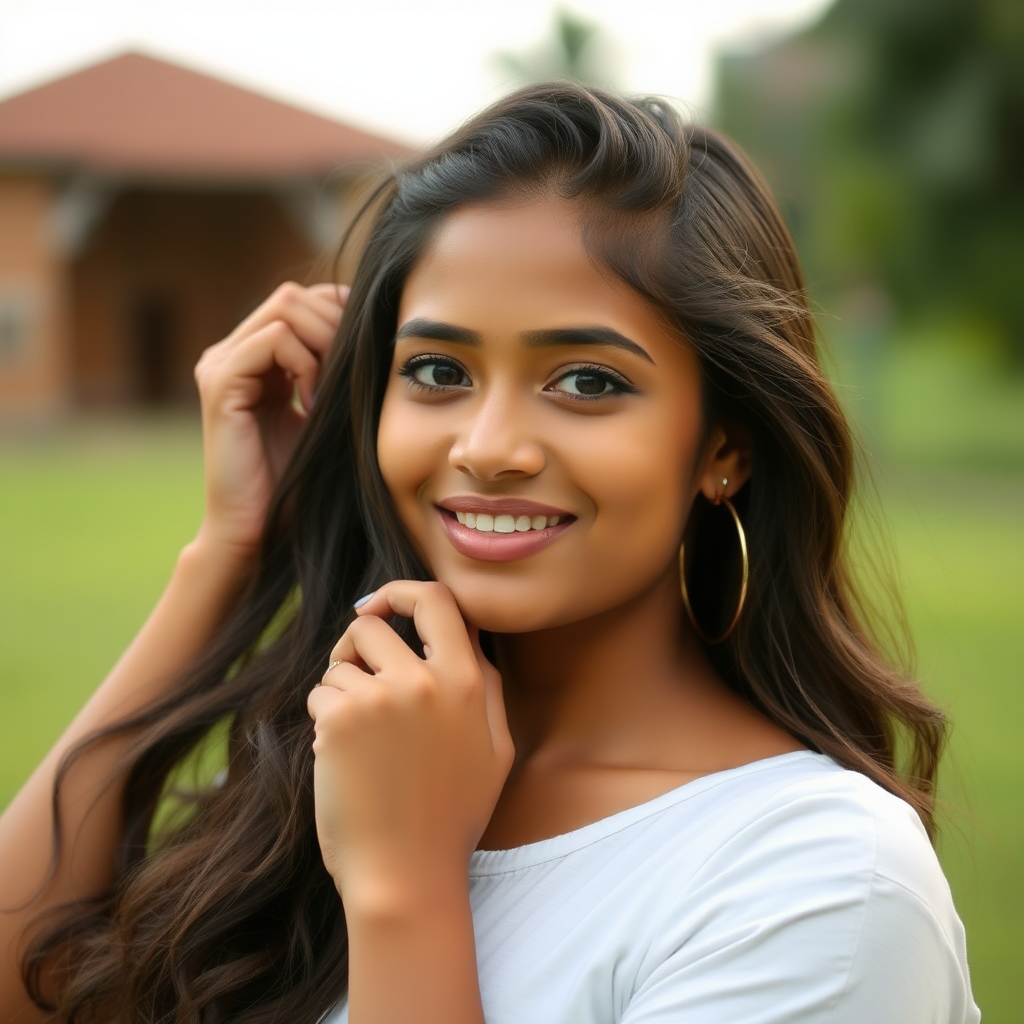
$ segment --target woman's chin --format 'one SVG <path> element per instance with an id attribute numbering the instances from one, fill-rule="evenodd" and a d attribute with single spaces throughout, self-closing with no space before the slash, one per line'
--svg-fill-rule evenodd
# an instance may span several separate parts
<path id="1" fill-rule="evenodd" d="M 559 615 L 557 610 L 504 601 L 500 599 L 482 599 L 478 597 L 466 597 L 454 592 L 465 620 L 469 624 L 489 633 L 516 634 L 534 632 L 566 624 L 579 617 L 564 611 Z"/>
<path id="2" fill-rule="evenodd" d="M 499 634 L 519 634 L 533 632 L 551 627 L 551 621 L 535 615 L 524 615 L 503 609 L 464 609 L 464 614 L 467 624 L 474 626 L 482 631 Z"/>

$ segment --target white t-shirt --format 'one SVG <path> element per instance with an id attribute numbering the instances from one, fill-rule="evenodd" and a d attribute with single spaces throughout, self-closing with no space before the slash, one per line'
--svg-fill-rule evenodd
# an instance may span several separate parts
<path id="1" fill-rule="evenodd" d="M 797 751 L 708 776 L 567 834 L 509 850 L 474 852 L 469 873 L 482 1000 L 487 1024 L 974 1024 L 981 1018 L 971 996 L 963 932 L 944 876 L 918 818 L 910 807 L 860 774 L 842 769 L 824 755 Z M 328 1015 L 327 1024 L 347 1024 L 344 1003 Z"/>

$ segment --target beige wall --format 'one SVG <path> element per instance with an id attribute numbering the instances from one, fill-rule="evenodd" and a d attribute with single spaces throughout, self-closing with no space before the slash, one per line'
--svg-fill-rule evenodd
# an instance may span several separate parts
<path id="1" fill-rule="evenodd" d="M 290 278 L 305 280 L 315 253 L 272 194 L 129 189 L 120 193 L 70 268 L 73 370 L 76 397 L 83 405 L 193 398 L 192 368 L 204 348 L 220 339 L 279 282 Z"/>
<path id="2" fill-rule="evenodd" d="M 0 420 L 46 419 L 75 408 L 196 400 L 191 371 L 203 349 L 223 337 L 282 280 L 310 281 L 314 266 L 322 273 L 326 261 L 278 195 L 268 190 L 203 190 L 182 188 L 122 187 L 98 209 L 97 221 L 71 245 L 76 254 L 66 263 L 55 240 L 53 209 L 59 186 L 45 177 L 0 173 Z M 326 214 L 330 217 L 351 211 L 352 198 L 366 183 L 348 180 Z M 4 339 L 11 337 L 12 310 L 27 326 L 19 352 L 3 352 Z"/>
<path id="3" fill-rule="evenodd" d="M 52 183 L 44 177 L 0 173 L 0 419 L 46 418 L 65 409 L 71 396 L 64 337 L 66 318 L 63 270 L 50 231 L 50 214 L 54 191 Z"/>

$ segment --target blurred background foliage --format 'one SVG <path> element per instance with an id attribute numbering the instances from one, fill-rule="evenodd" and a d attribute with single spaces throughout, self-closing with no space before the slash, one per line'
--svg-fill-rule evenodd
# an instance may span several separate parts
<path id="1" fill-rule="evenodd" d="M 604 30 L 600 23 L 566 7 L 556 7 L 553 12 L 548 35 L 535 46 L 524 50 L 501 50 L 494 54 L 492 62 L 502 81 L 519 85 L 565 78 L 602 88 L 615 89 L 618 81 L 618 54 L 614 38 Z"/>
<path id="2" fill-rule="evenodd" d="M 965 329 L 1008 365 L 1024 369 L 1024 291 L 1019 284 L 1024 262 L 1024 3 L 1014 0 L 838 0 L 815 27 L 757 51 L 725 55 L 719 62 L 713 120 L 745 145 L 776 187 L 795 233 L 814 294 L 828 306 L 838 301 L 856 328 L 872 331 L 890 321 L 898 328 L 926 325 Z"/>
<path id="3" fill-rule="evenodd" d="M 953 734 L 940 782 L 940 854 L 967 930 L 975 995 L 987 1022 L 1007 1024 L 1021 1019 L 1016 953 L 1024 946 L 1024 816 L 1021 811 L 1024 765 L 1016 725 L 1024 711 L 1024 399 L 1024 2 L 1017 0 L 838 0 L 807 30 L 760 46 L 723 53 L 719 59 L 711 120 L 745 147 L 773 186 L 798 245 L 827 346 L 833 377 L 863 439 L 898 559 L 923 685 L 951 714 Z"/>
<path id="4" fill-rule="evenodd" d="M 950 712 L 955 727 L 940 786 L 942 834 L 940 853 L 967 929 L 976 997 L 989 1024 L 1014 1024 L 1021 1019 L 1017 959 L 1024 942 L 1024 816 L 1021 812 L 1024 766 L 1018 733 L 1024 705 L 1024 324 L 1024 4 L 1019 0 L 838 0 L 815 25 L 797 34 L 720 55 L 711 119 L 745 146 L 771 182 L 796 238 L 826 340 L 830 371 L 863 439 L 898 560 L 923 684 Z M 76 421 L 32 439 L 0 437 L 0 802 L 5 802 L 131 637 L 201 514 L 201 464 L 196 417 L 164 412 L 125 420 Z M 522 82 L 564 75 L 608 87 L 616 82 L 615 41 L 595 22 L 563 8 L 554 12 L 549 40 L 529 51 L 497 53 L 494 64 Z"/>

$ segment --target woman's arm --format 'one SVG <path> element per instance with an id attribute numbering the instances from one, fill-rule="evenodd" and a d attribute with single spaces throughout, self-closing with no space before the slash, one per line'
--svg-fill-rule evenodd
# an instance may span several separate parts
<path id="1" fill-rule="evenodd" d="M 55 775 L 68 752 L 83 738 L 133 714 L 160 698 L 207 642 L 224 619 L 252 569 L 274 486 L 304 423 L 304 414 L 292 404 L 296 387 L 308 408 L 320 365 L 337 327 L 344 296 L 333 286 L 283 286 L 228 338 L 208 350 L 195 371 L 202 401 L 206 510 L 197 538 L 181 552 L 167 588 L 143 628 L 106 679 L 0 818 L 0 1019 L 30 1022 L 44 1019 L 31 1004 L 21 980 L 19 963 L 28 925 L 39 912 L 67 900 L 86 899 L 108 888 L 113 879 L 115 856 L 120 834 L 123 778 L 116 773 L 131 737 L 120 735 L 93 746 L 73 763 L 62 784 L 59 809 L 62 831 L 60 857 L 49 879 L 53 844 L 51 804 Z"/>

